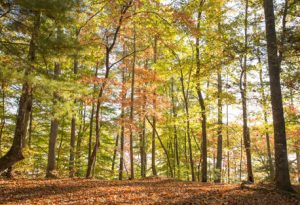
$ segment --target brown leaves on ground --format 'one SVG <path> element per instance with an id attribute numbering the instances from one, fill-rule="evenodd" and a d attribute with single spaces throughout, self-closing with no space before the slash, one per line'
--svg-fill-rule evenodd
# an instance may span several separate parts
<path id="1" fill-rule="evenodd" d="M 143 180 L 123 181 L 107 181 L 92 179 L 64 179 L 42 180 L 0 180 L 0 204 L 93 204 L 202 204 L 213 204 L 217 205 L 228 204 L 248 204 L 271 205 L 275 204 L 292 205 L 299 205 L 300 201 L 299 196 L 276 191 L 270 187 L 268 188 L 256 185 L 242 189 L 239 184 L 222 185 L 177 181 L 172 179 L 158 178 L 148 178 Z"/>

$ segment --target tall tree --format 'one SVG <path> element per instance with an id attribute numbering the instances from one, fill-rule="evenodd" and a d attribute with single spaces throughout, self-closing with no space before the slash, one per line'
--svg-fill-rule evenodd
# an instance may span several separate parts
<path id="1" fill-rule="evenodd" d="M 40 27 L 41 21 L 41 14 L 39 9 L 34 9 L 33 16 L 34 16 L 33 21 L 33 27 L 31 33 L 31 37 L 28 54 L 28 59 L 29 65 L 25 66 L 24 77 L 25 81 L 22 86 L 22 91 L 18 107 L 18 111 L 14 136 L 13 143 L 10 149 L 4 156 L 0 158 L 0 172 L 1 172 L 10 167 L 19 161 L 24 159 L 22 151 L 23 145 L 23 141 L 25 138 L 24 134 L 26 134 L 28 123 L 29 118 L 29 114 L 32 108 L 32 83 L 28 79 L 28 77 L 32 72 L 35 68 L 36 52 L 37 43 L 39 36 Z"/>
<path id="2" fill-rule="evenodd" d="M 116 27 L 113 33 L 113 35 L 106 36 L 105 53 L 105 70 L 104 81 L 101 85 L 99 91 L 96 106 L 95 120 L 96 126 L 96 138 L 94 147 L 89 160 L 88 163 L 88 167 L 86 175 L 87 178 L 91 177 L 92 169 L 94 165 L 96 160 L 96 156 L 98 149 L 100 146 L 100 119 L 101 99 L 103 95 L 104 91 L 104 90 L 107 84 L 107 81 L 106 81 L 109 77 L 110 71 L 112 67 L 113 64 L 110 63 L 111 52 L 115 46 L 122 24 L 124 20 L 124 16 L 132 5 L 133 1 L 132 0 L 125 2 L 121 7 L 118 20 L 117 19 Z"/>
<path id="3" fill-rule="evenodd" d="M 133 58 L 132 62 L 131 83 L 131 94 L 130 117 L 131 124 L 130 129 L 130 179 L 134 179 L 134 161 L 133 144 L 133 132 L 132 128 L 134 121 L 134 101 L 135 83 L 135 76 L 136 58 L 136 29 L 134 24 L 133 33 Z"/>
<path id="4" fill-rule="evenodd" d="M 217 98 L 218 104 L 218 128 L 217 133 L 218 137 L 217 146 L 217 155 L 216 172 L 216 177 L 215 182 L 220 183 L 222 174 L 221 175 L 222 167 L 222 163 L 223 141 L 222 130 L 223 124 L 222 119 L 223 115 L 222 110 L 222 84 L 221 69 L 219 66 L 217 71 L 218 85 L 218 100 Z"/>
<path id="5" fill-rule="evenodd" d="M 58 133 L 59 121 L 56 115 L 57 115 L 56 110 L 57 112 L 57 105 L 59 98 L 58 92 L 56 91 L 54 91 L 53 96 L 53 118 L 51 119 L 50 132 L 49 140 L 48 155 L 48 161 L 46 173 L 46 177 L 49 178 L 54 178 L 56 177 L 54 173 L 52 172 L 55 170 L 56 154 L 56 147 L 57 137 Z M 54 74 L 53 78 L 54 80 L 58 80 L 58 78 L 61 72 L 61 64 L 57 62 L 55 64 L 54 70 Z"/>
<path id="6" fill-rule="evenodd" d="M 152 170 L 152 174 L 155 176 L 157 175 L 156 164 L 156 141 L 155 143 L 156 136 L 155 130 L 156 132 L 156 118 L 155 114 L 156 108 L 156 93 L 154 89 L 153 94 L 153 106 L 154 112 L 153 116 L 152 129 L 152 162 L 151 166 Z M 154 39 L 153 55 L 153 60 L 154 64 L 156 63 L 157 59 L 157 36 L 155 36 Z M 156 75 L 156 73 L 153 74 Z"/>
<path id="7" fill-rule="evenodd" d="M 280 76 L 280 61 L 278 55 L 277 41 L 275 25 L 274 7 L 273 0 L 264 0 L 264 10 L 265 18 L 267 47 L 268 61 L 270 82 L 271 98 L 272 111 L 273 119 L 274 137 L 275 153 L 275 180 L 276 186 L 280 189 L 288 191 L 293 191 L 290 180 L 288 161 L 287 147 L 285 127 L 285 122 L 283 110 L 282 99 L 281 87 Z"/>
<path id="8" fill-rule="evenodd" d="M 202 144 L 201 149 L 202 147 L 201 160 L 201 181 L 203 182 L 207 182 L 207 122 L 206 109 L 203 95 L 200 84 L 200 69 L 201 65 L 200 60 L 200 39 L 197 35 L 196 40 L 196 71 L 197 83 L 196 88 L 198 96 L 198 100 L 200 105 L 201 110 L 202 122 L 201 120 L 202 134 Z M 197 23 L 197 29 L 199 32 L 200 28 L 200 24 L 202 12 L 202 7 L 205 1 L 206 0 L 201 0 L 199 6 L 198 10 Z"/>
<path id="9" fill-rule="evenodd" d="M 242 101 L 243 121 L 243 137 L 246 155 L 247 163 L 247 181 L 252 182 L 254 182 L 252 167 L 251 145 L 248 123 L 248 119 L 247 102 L 247 64 L 248 44 L 248 12 L 249 2 L 250 1 L 246 0 L 245 10 L 244 31 L 244 36 L 245 34 L 244 41 L 244 50 L 243 61 L 242 59 L 240 60 L 244 62 L 242 63 L 241 61 L 241 66 L 242 70 L 240 80 L 240 89 Z"/>

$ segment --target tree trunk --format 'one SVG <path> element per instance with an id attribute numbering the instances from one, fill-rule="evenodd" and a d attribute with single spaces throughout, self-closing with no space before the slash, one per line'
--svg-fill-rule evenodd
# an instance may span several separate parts
<path id="1" fill-rule="evenodd" d="M 93 129 L 94 115 L 95 109 L 95 105 L 96 104 L 92 103 L 92 107 L 90 119 L 90 123 L 89 128 L 90 128 L 89 132 L 89 136 L 88 153 L 88 164 L 91 163 L 89 162 L 91 158 L 92 148 L 92 143 Z M 99 62 L 97 62 L 96 67 L 95 73 L 95 77 L 99 76 L 98 75 Z M 93 90 L 93 94 L 97 93 L 96 92 L 96 85 L 94 84 Z"/>
<path id="2" fill-rule="evenodd" d="M 153 176 L 156 176 L 157 174 L 155 161 L 156 149 L 155 137 L 156 123 L 156 119 L 155 114 L 154 112 L 153 119 L 152 125 L 153 123 L 152 130 L 152 163 L 152 172 Z M 154 42 L 154 64 L 156 63 L 157 57 L 157 38 L 155 35 Z M 153 107 L 155 113 L 156 111 L 156 93 L 154 90 L 153 95 Z M 156 75 L 155 73 L 154 75 Z M 155 79 L 154 80 L 155 82 Z"/>
<path id="3" fill-rule="evenodd" d="M 75 174 L 74 170 L 75 160 L 74 162 L 75 158 L 75 141 L 76 135 L 75 137 L 76 125 L 76 120 L 75 116 L 73 116 L 71 122 L 71 134 L 70 145 L 70 149 L 69 166 L 69 177 L 74 177 L 74 172 Z"/>
<path id="4" fill-rule="evenodd" d="M 183 75 L 182 69 L 181 71 L 181 76 L 180 80 L 181 80 L 182 91 L 184 102 L 186 117 L 186 130 L 187 138 L 189 153 L 189 158 L 191 173 L 192 177 L 192 181 L 195 181 L 194 165 L 193 158 L 192 148 L 190 132 L 190 122 L 189 111 L 188 94 L 188 90 L 185 90 Z"/>
<path id="5" fill-rule="evenodd" d="M 222 135 L 222 130 L 223 124 L 222 119 L 223 115 L 222 110 L 222 80 L 221 73 L 221 69 L 219 66 L 218 71 L 218 111 L 218 129 L 217 133 L 218 137 L 217 151 L 217 155 L 216 172 L 216 177 L 215 182 L 220 183 L 221 181 L 222 162 L 222 151 L 223 147 L 222 146 L 223 142 Z"/>
<path id="6" fill-rule="evenodd" d="M 122 180 L 123 178 L 124 161 L 124 136 L 125 138 L 124 133 L 125 129 L 124 124 L 122 121 L 121 131 L 120 142 L 120 157 L 119 172 L 119 180 Z M 121 115 L 123 118 L 124 114 L 124 108 L 122 108 Z"/>
<path id="7" fill-rule="evenodd" d="M 94 147 L 92 152 L 88 161 L 88 166 L 86 176 L 86 178 L 90 178 L 92 173 L 92 167 L 94 167 L 96 161 L 96 157 L 98 149 L 100 146 L 100 119 L 101 99 L 103 95 L 103 93 L 107 83 L 105 80 L 109 79 L 110 70 L 112 65 L 110 65 L 110 55 L 117 41 L 117 38 L 119 34 L 124 17 L 127 11 L 131 6 L 133 2 L 132 0 L 123 5 L 122 7 L 117 27 L 116 27 L 115 31 L 112 36 L 112 41 L 109 45 L 108 39 L 109 41 L 109 37 L 107 37 L 107 44 L 105 48 L 106 52 L 105 53 L 105 71 L 104 82 L 101 84 L 97 100 L 96 109 L 95 120 L 96 118 L 96 138 Z"/>
<path id="8" fill-rule="evenodd" d="M 264 7 L 266 30 L 267 49 L 270 80 L 271 100 L 273 119 L 274 136 L 275 154 L 275 178 L 276 186 L 280 189 L 288 191 L 293 191 L 290 180 L 288 161 L 287 147 L 285 127 L 285 122 L 283 110 L 280 77 L 280 64 L 279 59 L 277 55 L 278 50 L 277 47 L 277 43 L 275 25 L 275 21 L 273 0 L 264 0 Z"/>
<path id="9" fill-rule="evenodd" d="M 3 79 L 1 86 L 2 96 L 2 113 L 0 127 L 0 158 L 2 155 L 2 140 L 3 132 L 5 125 L 6 116 L 4 115 L 6 115 L 5 100 L 6 96 L 5 89 L 5 83 Z"/>
<path id="10" fill-rule="evenodd" d="M 32 138 L 32 130 L 33 132 L 32 128 L 33 118 L 33 113 L 31 109 L 29 122 L 28 137 L 28 146 L 31 150 Z"/>
<path id="11" fill-rule="evenodd" d="M 10 149 L 4 156 L 0 158 L 0 172 L 1 172 L 10 167 L 16 163 L 24 158 L 22 151 L 23 140 L 26 133 L 28 122 L 28 118 L 25 117 L 30 113 L 32 106 L 32 86 L 29 81 L 25 81 L 22 87 L 22 93 L 20 98 L 15 130 L 14 137 L 12 145 Z M 26 67 L 25 70 L 24 79 L 26 79 L 34 69 L 34 64 L 36 57 L 36 42 L 39 34 L 40 22 L 40 11 L 34 11 L 34 23 L 30 42 L 28 59 L 31 66 Z"/>
<path id="12" fill-rule="evenodd" d="M 58 99 L 58 92 L 55 91 L 53 95 L 53 119 L 51 120 L 50 135 L 49 140 L 48 159 L 48 163 L 46 173 L 46 177 L 49 178 L 55 178 L 56 176 L 52 173 L 55 169 L 55 165 L 56 157 L 55 153 L 57 137 L 58 133 L 58 129 L 59 123 L 57 118 L 55 115 L 56 104 Z M 54 74 L 54 79 L 57 79 L 60 74 L 61 70 L 61 66 L 59 63 L 55 63 Z"/>
<path id="13" fill-rule="evenodd" d="M 148 118 L 146 118 L 147 120 L 154 130 L 154 132 L 156 135 L 165 154 L 167 159 L 167 164 L 169 168 L 171 175 L 172 178 L 173 176 L 173 170 L 172 168 L 170 159 L 169 154 L 166 148 L 162 142 L 162 141 L 156 129 L 154 129 L 154 126 Z"/>
<path id="14" fill-rule="evenodd" d="M 126 71 L 122 70 L 122 81 L 121 104 L 121 127 L 120 144 L 120 155 L 119 172 L 119 180 L 122 180 L 123 178 L 124 160 L 124 147 L 125 129 L 125 124 L 124 119 L 125 113 L 125 109 L 124 105 L 126 97 L 126 91 L 125 86 L 126 81 L 125 76 L 125 72 Z M 125 47 L 124 45 L 123 51 L 125 52 Z"/>
<path id="15" fill-rule="evenodd" d="M 119 140 L 119 134 L 117 134 L 115 142 L 115 146 L 113 156 L 112 162 L 112 166 L 111 171 L 112 175 L 114 175 L 115 166 L 115 162 L 118 148 Z"/>
<path id="16" fill-rule="evenodd" d="M 199 44 L 200 46 L 200 41 L 199 37 L 196 37 L 196 71 L 197 83 L 196 88 L 198 96 L 199 104 L 200 104 L 202 121 L 201 123 L 202 129 L 202 142 L 201 149 L 202 147 L 201 162 L 201 181 L 203 182 L 207 182 L 207 135 L 206 126 L 207 122 L 206 115 L 206 110 L 204 100 L 201 89 L 200 84 L 200 51 Z M 200 30 L 201 11 L 200 10 L 204 2 L 205 1 L 201 1 L 200 3 L 198 15 L 197 19 L 198 21 L 197 25 L 197 29 Z"/>
<path id="17" fill-rule="evenodd" d="M 52 173 L 55 169 L 55 150 L 57 138 L 58 128 L 58 121 L 55 117 L 55 119 L 51 120 L 51 125 L 49 141 L 48 159 L 47 171 L 46 172 L 46 177 L 49 178 L 55 177 L 53 173 Z"/>
<path id="18" fill-rule="evenodd" d="M 229 119 L 228 113 L 229 115 L 228 110 L 228 104 L 226 104 L 226 129 L 227 145 L 227 183 L 230 183 L 230 150 L 229 152 L 230 148 L 229 133 L 229 121 L 228 117 Z"/>
<path id="19" fill-rule="evenodd" d="M 84 110 L 81 113 L 82 121 L 81 119 L 81 124 L 80 124 L 77 136 L 76 151 L 75 157 L 76 165 L 76 176 L 80 176 L 81 174 L 82 167 L 81 152 L 82 137 L 83 137 L 85 132 L 88 127 L 86 125 L 86 106 L 84 106 Z M 82 101 L 81 104 L 83 104 Z"/>
<path id="20" fill-rule="evenodd" d="M 70 148 L 69 165 L 69 177 L 74 177 L 75 171 L 74 172 L 75 160 L 75 149 L 76 131 L 76 117 L 74 113 L 71 120 L 71 131 L 70 144 Z M 75 56 L 73 65 L 73 69 L 74 75 L 77 75 L 78 71 L 78 63 L 77 56 Z M 76 107 L 76 100 L 74 100 L 74 107 Z"/>
<path id="21" fill-rule="evenodd" d="M 154 116 L 153 119 L 152 125 L 153 123 L 152 130 L 152 172 L 153 176 L 156 176 L 157 174 L 155 161 L 156 159 L 155 160 L 156 150 L 155 135 L 156 124 L 156 120 Z"/>
<path id="22" fill-rule="evenodd" d="M 131 96 L 130 115 L 130 124 L 131 122 L 130 129 L 130 150 L 130 179 L 134 179 L 134 165 L 133 140 L 133 132 L 132 127 L 134 123 L 134 115 L 133 117 L 134 111 L 134 95 L 135 77 L 135 72 L 136 54 L 136 38 L 135 27 L 134 25 L 134 29 L 133 34 L 134 32 L 133 41 L 133 54 L 132 71 L 131 75 L 132 73 L 131 88 Z"/>
<path id="23" fill-rule="evenodd" d="M 300 156 L 299 145 L 296 145 L 296 153 L 297 167 L 297 177 L 298 179 L 297 178 L 299 185 L 300 183 Z"/>
<path id="24" fill-rule="evenodd" d="M 142 113 L 140 119 L 142 123 L 142 130 L 140 134 L 140 146 L 141 164 L 141 177 L 144 178 L 146 177 L 146 148 L 145 150 L 146 143 L 145 139 L 146 131 L 145 123 L 146 105 L 146 96 L 144 92 L 143 92 L 142 96 L 143 100 L 142 107 Z"/>
<path id="25" fill-rule="evenodd" d="M 250 136 L 248 125 L 247 101 L 247 63 L 248 43 L 248 0 L 246 0 L 245 15 L 245 28 L 244 33 L 245 37 L 244 48 L 245 51 L 244 56 L 244 61 L 242 66 L 241 64 L 242 70 L 240 80 L 240 88 L 242 101 L 243 121 L 243 134 L 245 150 L 246 154 L 247 166 L 247 181 L 251 182 L 255 182 L 254 181 L 252 166 L 251 147 Z"/>
<path id="26" fill-rule="evenodd" d="M 239 181 L 242 181 L 242 175 L 243 169 L 242 171 L 243 157 L 243 137 L 241 137 L 240 142 L 240 156 L 239 171 Z"/>

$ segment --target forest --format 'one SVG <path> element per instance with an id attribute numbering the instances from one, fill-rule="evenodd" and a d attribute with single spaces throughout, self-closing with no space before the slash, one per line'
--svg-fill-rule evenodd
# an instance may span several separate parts
<path id="1" fill-rule="evenodd" d="M 0 0 L 0 204 L 194 204 L 300 204 L 300 0 Z"/>

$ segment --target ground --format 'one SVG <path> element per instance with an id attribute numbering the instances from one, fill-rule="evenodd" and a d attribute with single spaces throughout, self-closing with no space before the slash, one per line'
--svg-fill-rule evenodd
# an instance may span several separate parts
<path id="1" fill-rule="evenodd" d="M 22 179 L 8 180 L 0 180 L 0 204 L 99 204 L 193 204 L 207 204 L 211 205 L 234 204 L 241 204 L 278 205 L 300 205 L 300 199 L 299 195 L 280 192 L 272 188 L 272 186 L 254 185 L 243 187 L 239 184 L 219 185 L 207 183 L 177 181 L 172 179 L 162 178 L 148 178 L 143 180 L 121 181 L 108 181 L 93 179 L 71 179 L 35 180 Z"/>

